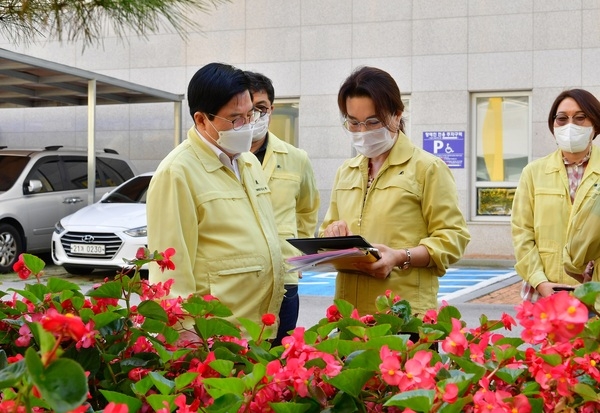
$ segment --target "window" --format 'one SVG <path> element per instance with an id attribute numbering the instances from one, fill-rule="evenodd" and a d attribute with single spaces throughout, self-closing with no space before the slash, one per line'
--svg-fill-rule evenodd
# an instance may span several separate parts
<path id="1" fill-rule="evenodd" d="M 298 146 L 298 135 L 299 103 L 298 99 L 276 99 L 274 103 L 274 109 L 270 121 L 269 130 L 279 138 L 295 146 Z"/>
<path id="2" fill-rule="evenodd" d="M 471 103 L 472 109 L 473 129 L 472 150 L 475 155 L 473 164 L 474 174 L 476 178 L 474 192 L 472 199 L 472 220 L 507 220 L 511 213 L 513 196 L 522 170 L 530 159 L 532 130 L 531 129 L 531 94 L 527 92 L 510 92 L 508 93 L 481 93 L 473 94 Z"/>

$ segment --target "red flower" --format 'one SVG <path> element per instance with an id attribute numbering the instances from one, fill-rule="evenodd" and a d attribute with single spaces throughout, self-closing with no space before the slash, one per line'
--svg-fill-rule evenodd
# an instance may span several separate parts
<path id="1" fill-rule="evenodd" d="M 104 413 L 128 413 L 129 410 L 127 404 L 117 403 L 111 402 L 103 409 Z"/>
<path id="2" fill-rule="evenodd" d="M 51 307 L 41 321 L 42 326 L 45 330 L 55 334 L 70 337 L 76 341 L 80 340 L 88 333 L 88 329 L 80 318 L 72 314 L 62 315 L 55 309 Z"/>
<path id="3" fill-rule="evenodd" d="M 342 317 L 336 305 L 332 305 L 328 307 L 326 312 L 326 316 L 329 322 L 334 322 L 339 321 Z"/>
<path id="4" fill-rule="evenodd" d="M 161 254 L 163 258 L 159 260 L 156 261 L 160 268 L 163 273 L 165 269 L 174 270 L 175 266 L 171 259 L 169 258 L 175 254 L 175 249 L 173 248 L 169 248 L 162 253 Z"/>
<path id="5" fill-rule="evenodd" d="M 23 254 L 22 253 L 19 257 L 18 261 L 14 263 L 13 268 L 13 269 L 18 275 L 20 279 L 25 280 L 30 276 L 32 272 L 31 271 L 26 265 L 23 258 Z"/>
<path id="6" fill-rule="evenodd" d="M 267 313 L 262 316 L 262 323 L 266 325 L 266 326 L 270 326 L 276 323 L 276 317 L 275 315 L 270 313 Z"/>

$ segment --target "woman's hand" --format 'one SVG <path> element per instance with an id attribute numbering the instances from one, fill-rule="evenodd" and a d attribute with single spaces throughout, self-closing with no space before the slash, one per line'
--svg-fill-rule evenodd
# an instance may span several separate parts
<path id="1" fill-rule="evenodd" d="M 400 259 L 399 255 L 401 254 L 400 250 L 395 250 L 383 244 L 373 244 L 373 247 L 378 248 L 381 258 L 375 262 L 371 263 L 358 263 L 355 265 L 358 270 L 366 273 L 376 278 L 383 279 L 387 278 L 394 268 L 397 266 Z"/>
<path id="2" fill-rule="evenodd" d="M 551 295 L 555 293 L 555 288 L 564 288 L 569 289 L 574 287 L 571 285 L 557 283 L 549 282 L 543 282 L 537 286 L 536 289 L 538 293 L 541 297 L 546 297 Z"/>
<path id="3" fill-rule="evenodd" d="M 338 220 L 340 221 L 335 221 L 328 225 L 324 231 L 324 236 L 329 237 L 348 236 L 353 235 L 348 226 L 346 222 L 342 220 Z"/>

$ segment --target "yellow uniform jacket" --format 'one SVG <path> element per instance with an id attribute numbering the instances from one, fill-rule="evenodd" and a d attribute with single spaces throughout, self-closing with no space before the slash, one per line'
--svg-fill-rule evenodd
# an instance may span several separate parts
<path id="1" fill-rule="evenodd" d="M 289 238 L 301 238 L 314 237 L 317 225 L 320 196 L 315 181 L 313 169 L 306 152 L 291 145 L 281 140 L 269 131 L 266 151 L 262 166 L 271 190 L 271 198 L 280 239 L 284 259 L 302 254 L 285 240 Z M 298 284 L 298 272 L 286 273 L 285 284 Z"/>
<path id="2" fill-rule="evenodd" d="M 545 281 L 575 285 L 576 281 L 565 273 L 563 255 L 567 241 L 567 231 L 573 216 L 577 215 L 593 196 L 598 189 L 600 174 L 600 149 L 592 145 L 592 153 L 573 202 L 570 200 L 568 178 L 561 151 L 559 149 L 548 155 L 530 163 L 524 168 L 514 197 L 511 223 L 516 262 L 515 269 L 521 277 L 534 287 Z M 570 246 L 577 261 L 577 248 L 583 248 L 588 246 L 580 244 Z M 593 231 L 588 231 L 588 235 L 597 236 Z M 586 265 L 581 262 L 577 266 Z"/>
<path id="3" fill-rule="evenodd" d="M 277 314 L 284 294 L 283 285 L 284 268 L 275 221 L 270 199 L 270 191 L 258 160 L 250 153 L 243 153 L 237 160 L 241 176 L 241 183 L 230 168 L 226 168 L 193 128 L 188 131 L 188 137 L 161 162 L 150 184 L 147 200 L 148 242 L 150 250 L 162 251 L 169 247 L 175 248 L 176 252 L 172 259 L 176 267 L 174 271 L 161 272 L 155 264 L 149 268 L 149 280 L 153 283 L 175 279 L 171 295 L 186 297 L 193 292 L 200 295 L 210 294 L 218 298 L 232 310 L 235 318 L 244 317 L 259 323 L 263 314 L 267 312 Z"/>
<path id="4" fill-rule="evenodd" d="M 320 235 L 331 222 L 338 220 L 345 220 L 353 234 L 362 236 L 371 243 L 381 243 L 395 249 L 410 248 L 421 244 L 427 248 L 431 256 L 430 266 L 422 268 L 412 267 L 407 270 L 395 268 L 388 278 L 382 280 L 366 275 L 341 272 L 337 275 L 335 296 L 351 303 L 357 308 L 360 314 L 375 314 L 375 298 L 389 290 L 410 302 L 413 312 L 422 314 L 429 309 L 437 308 L 437 295 L 439 288 L 439 277 L 444 275 L 448 266 L 461 258 L 470 238 L 464 217 L 459 208 L 454 178 L 448 166 L 440 159 L 413 145 L 404 134 L 400 133 L 395 144 L 371 186 L 367 192 L 368 168 L 368 159 L 361 155 L 346 161 L 337 171 L 328 211 L 320 229 Z"/>

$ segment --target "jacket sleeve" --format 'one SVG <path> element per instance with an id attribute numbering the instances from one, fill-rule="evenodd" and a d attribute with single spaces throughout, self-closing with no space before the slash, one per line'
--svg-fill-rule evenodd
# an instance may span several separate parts
<path id="1" fill-rule="evenodd" d="M 176 250 L 172 260 L 175 265 L 175 270 L 162 273 L 156 264 L 149 267 L 149 283 L 163 282 L 171 278 L 175 280 L 171 290 L 171 296 L 181 296 L 185 298 L 190 294 L 196 292 L 196 285 L 194 279 L 194 266 L 198 241 L 197 229 L 198 225 L 195 207 L 189 185 L 182 174 L 172 170 L 166 169 L 157 172 L 153 177 L 149 188 L 147 200 L 147 218 L 148 244 L 150 251 L 158 250 L 159 252 L 171 247 Z"/>
<path id="2" fill-rule="evenodd" d="M 437 267 L 437 275 L 443 275 L 450 264 L 457 262 L 462 256 L 470 239 L 470 234 L 467 227 L 465 219 L 459 207 L 456 185 L 452 172 L 442 160 L 436 160 L 426 169 L 423 190 L 423 196 L 421 204 L 423 216 L 427 225 L 428 237 L 422 239 L 418 242 L 427 248 L 430 254 L 431 265 Z"/>
<path id="3" fill-rule="evenodd" d="M 342 167 L 337 170 L 334 181 L 333 188 L 331 192 L 330 201 L 329 206 L 324 219 L 319 229 L 318 236 L 323 238 L 325 229 L 328 225 L 335 221 L 339 220 L 339 212 L 337 206 L 337 193 L 336 189 L 340 178 Z"/>
<path id="4" fill-rule="evenodd" d="M 523 171 L 516 190 L 513 202 L 511 222 L 511 227 L 513 243 L 516 261 L 515 269 L 521 277 L 535 288 L 541 283 L 548 281 L 543 269 L 543 265 L 535 238 L 534 217 L 534 208 L 535 196 L 532 177 L 530 168 L 526 167 Z"/>
<path id="5" fill-rule="evenodd" d="M 320 202 L 320 196 L 317 188 L 313 169 L 307 155 L 304 153 L 302 170 L 303 172 L 299 195 L 296 204 L 296 214 L 298 233 L 298 237 L 303 238 L 314 237 L 317 225 Z"/>
<path id="6" fill-rule="evenodd" d="M 583 273 L 589 261 L 594 261 L 600 257 L 600 189 L 594 184 L 592 195 L 572 218 L 569 223 L 567 233 L 567 238 L 563 256 L 565 270 L 571 273 L 579 274 Z"/>

